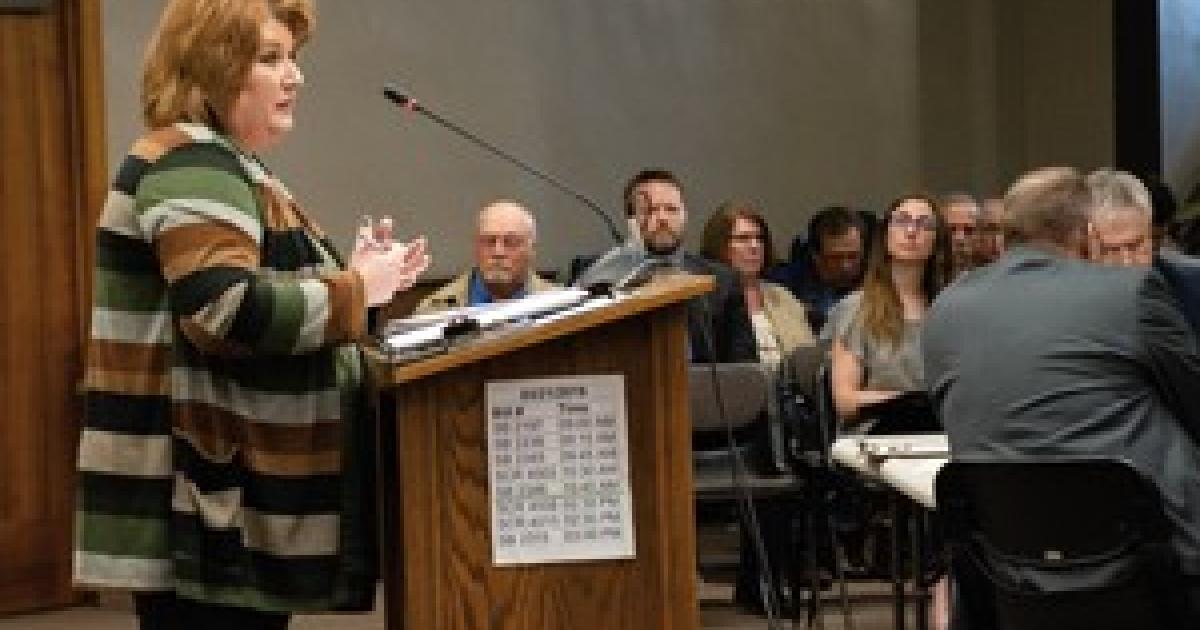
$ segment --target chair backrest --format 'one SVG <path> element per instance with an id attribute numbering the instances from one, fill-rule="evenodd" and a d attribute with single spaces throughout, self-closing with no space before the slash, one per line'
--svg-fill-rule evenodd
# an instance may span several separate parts
<path id="1" fill-rule="evenodd" d="M 693 364 L 689 369 L 689 399 L 693 431 L 710 431 L 741 428 L 761 418 L 767 409 L 769 381 L 765 366 L 759 363 L 717 363 L 713 364 Z"/>
<path id="2" fill-rule="evenodd" d="M 1183 628 L 1185 604 L 1169 540 L 1169 530 L 1157 488 L 1125 461 L 1106 459 L 1057 459 L 1012 461 L 951 461 L 939 472 L 935 486 L 938 521 L 951 554 L 951 563 L 962 592 L 966 623 L 972 628 L 1040 630 L 1155 628 Z"/>
<path id="3" fill-rule="evenodd" d="M 779 368 L 779 381 L 793 386 L 801 393 L 810 397 L 816 397 L 816 379 L 819 368 L 826 362 L 829 355 L 828 344 L 820 343 L 799 346 L 782 356 Z"/>
<path id="4" fill-rule="evenodd" d="M 837 439 L 840 425 L 833 397 L 831 370 L 831 363 L 827 359 L 819 365 L 814 379 L 815 394 L 814 398 L 815 408 L 815 421 L 810 429 L 806 442 L 810 451 L 819 457 L 819 464 L 824 467 L 833 467 L 831 449 L 833 442 Z"/>

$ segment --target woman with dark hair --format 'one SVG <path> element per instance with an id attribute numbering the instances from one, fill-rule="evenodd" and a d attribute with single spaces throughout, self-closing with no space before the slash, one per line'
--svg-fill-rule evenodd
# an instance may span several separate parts
<path id="1" fill-rule="evenodd" d="M 705 258 L 729 265 L 740 278 L 756 341 L 759 360 L 773 370 L 777 370 L 781 360 L 797 347 L 815 344 L 804 306 L 786 288 L 762 279 L 763 270 L 775 263 L 774 248 L 766 221 L 752 205 L 742 202 L 725 202 L 709 218 L 704 227 L 701 253 Z M 762 500 L 755 502 L 758 520 L 773 576 L 772 583 L 777 584 L 790 559 L 788 552 L 790 505 L 778 501 Z M 761 612 L 765 608 L 761 591 L 760 564 L 754 549 L 754 540 L 743 527 L 738 571 L 735 587 L 735 601 L 750 611 Z M 761 445 L 769 439 L 763 432 L 747 439 Z M 782 601 L 776 589 L 775 600 Z"/>
<path id="2" fill-rule="evenodd" d="M 860 418 L 859 411 L 865 406 L 890 399 L 904 392 L 924 389 L 919 343 L 919 329 L 927 308 L 946 282 L 949 241 L 947 228 L 935 209 L 935 201 L 924 195 L 906 195 L 895 200 L 888 207 L 871 249 L 862 289 L 849 295 L 834 308 L 822 337 L 831 343 L 831 381 L 834 405 L 845 429 L 855 433 L 870 429 L 868 419 Z"/>
<path id="3" fill-rule="evenodd" d="M 806 309 L 785 287 L 762 279 L 764 270 L 775 265 L 776 259 L 769 228 L 763 216 L 751 204 L 740 202 L 726 202 L 717 209 L 705 224 L 701 254 L 706 258 L 727 264 L 737 273 L 741 281 L 757 344 L 759 359 L 774 368 L 796 347 L 815 343 L 806 315 Z"/>

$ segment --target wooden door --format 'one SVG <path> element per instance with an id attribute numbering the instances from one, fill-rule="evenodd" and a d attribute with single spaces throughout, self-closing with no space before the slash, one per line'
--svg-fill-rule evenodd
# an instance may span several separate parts
<path id="1" fill-rule="evenodd" d="M 81 375 L 83 333 L 86 328 L 91 223 L 103 199 L 105 174 L 102 111 L 102 52 L 100 46 L 99 0 L 59 0 L 40 10 L 17 12 L 0 9 L 0 614 L 64 605 L 72 599 L 70 577 L 74 455 L 80 406 L 75 390 Z"/>

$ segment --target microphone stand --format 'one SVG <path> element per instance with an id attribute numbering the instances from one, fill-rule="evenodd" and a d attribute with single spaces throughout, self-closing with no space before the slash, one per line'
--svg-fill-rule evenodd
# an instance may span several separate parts
<path id="1" fill-rule="evenodd" d="M 450 130 L 465 139 L 518 167 L 522 170 L 577 200 L 603 220 L 615 243 L 620 244 L 624 239 L 610 216 L 601 209 L 597 203 L 548 174 L 536 168 L 434 112 L 402 92 L 393 84 L 386 84 L 383 88 L 384 96 L 401 108 L 422 114 L 441 126 Z"/>

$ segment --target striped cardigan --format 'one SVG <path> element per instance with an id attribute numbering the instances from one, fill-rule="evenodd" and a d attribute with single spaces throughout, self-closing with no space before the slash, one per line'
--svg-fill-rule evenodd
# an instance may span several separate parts
<path id="1" fill-rule="evenodd" d="M 182 124 L 152 132 L 136 143 L 120 169 L 97 228 L 94 300 L 85 374 L 86 412 L 78 459 L 80 475 L 74 572 L 78 585 L 168 591 L 199 601 L 281 612 L 365 608 L 373 598 L 375 573 L 370 450 L 360 354 L 352 342 L 364 333 L 366 314 L 361 279 L 342 265 L 330 242 L 301 213 L 288 193 L 253 159 L 204 126 Z"/>

